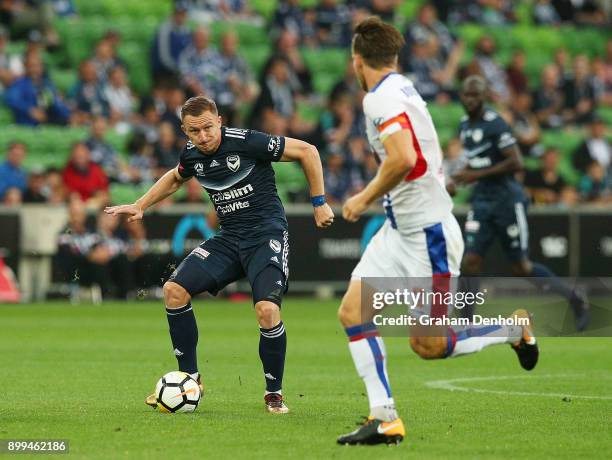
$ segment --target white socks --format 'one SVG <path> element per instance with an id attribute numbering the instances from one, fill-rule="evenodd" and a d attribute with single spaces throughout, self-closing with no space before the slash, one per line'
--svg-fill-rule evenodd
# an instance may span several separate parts
<path id="1" fill-rule="evenodd" d="M 480 327 L 470 326 L 466 328 L 449 328 L 449 342 L 449 349 L 453 349 L 448 356 L 453 357 L 477 352 L 488 346 L 498 344 L 518 342 L 522 336 L 522 328 L 519 326 L 484 326 Z"/>
<path id="2" fill-rule="evenodd" d="M 384 344 L 373 323 L 367 323 L 345 329 L 349 338 L 349 348 L 358 374 L 365 383 L 368 396 L 371 416 L 387 422 L 398 418 L 390 388 L 386 365 L 386 352 Z"/>

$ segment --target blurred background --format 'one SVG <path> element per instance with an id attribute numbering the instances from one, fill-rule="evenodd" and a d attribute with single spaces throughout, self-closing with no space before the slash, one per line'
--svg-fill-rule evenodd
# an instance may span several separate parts
<path id="1" fill-rule="evenodd" d="M 452 0 L 446 1 L 338 0 L 0 0 L 0 246 L 0 302 L 27 302 L 64 297 L 74 302 L 160 297 L 163 281 L 189 251 L 218 230 L 212 207 L 195 180 L 148 213 L 143 222 L 128 225 L 99 213 L 103 205 L 133 202 L 164 172 L 175 166 L 185 141 L 177 111 L 188 97 L 202 93 L 215 99 L 226 124 L 301 138 L 316 145 L 323 161 L 328 202 L 338 205 L 365 185 L 377 170 L 365 137 L 360 91 L 351 69 L 350 42 L 353 26 L 372 13 L 397 26 L 407 40 L 399 64 L 428 103 L 444 151 L 446 176 L 464 165 L 462 146 L 455 134 L 463 111 L 456 94 L 462 78 L 479 73 L 490 83 L 490 102 L 513 127 L 527 165 L 520 177 L 533 203 L 530 212 L 531 258 L 543 261 L 563 276 L 610 276 L 612 264 L 612 0 Z M 343 288 L 366 243 L 384 221 L 377 208 L 353 226 L 339 219 L 329 231 L 315 230 L 307 185 L 298 164 L 275 164 L 278 190 L 287 210 L 291 234 L 291 292 L 330 296 Z M 508 274 L 507 264 L 493 248 L 486 262 L 486 274 Z M 470 189 L 461 187 L 454 197 L 458 219 L 464 220 Z M 240 299 L 249 288 L 239 282 L 221 295 Z"/>

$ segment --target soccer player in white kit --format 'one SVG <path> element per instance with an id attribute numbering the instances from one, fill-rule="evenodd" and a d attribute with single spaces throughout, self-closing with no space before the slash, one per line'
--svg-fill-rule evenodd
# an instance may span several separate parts
<path id="1" fill-rule="evenodd" d="M 358 81 L 367 93 L 362 103 L 366 118 L 368 139 L 380 163 L 377 175 L 363 190 L 346 201 L 343 208 L 343 217 L 353 223 L 375 202 L 382 197 L 387 220 L 370 242 L 353 272 L 350 283 L 339 310 L 339 318 L 349 338 L 349 348 L 358 373 L 365 383 L 370 407 L 370 416 L 359 429 L 338 438 L 339 444 L 360 444 L 399 443 L 405 436 L 404 426 L 396 411 L 387 373 L 385 346 L 371 317 L 362 318 L 361 279 L 370 277 L 427 278 L 433 280 L 431 284 L 458 276 L 463 250 L 463 240 L 460 228 L 452 213 L 452 200 L 446 191 L 442 167 L 442 155 L 436 131 L 425 103 L 409 80 L 397 72 L 397 57 L 404 44 L 403 36 L 393 27 L 372 16 L 356 26 L 352 47 L 353 63 Z M 537 359 L 537 347 L 530 325 L 526 326 L 497 326 L 493 328 L 444 328 L 440 334 L 411 334 L 410 341 L 413 350 L 424 359 L 436 359 L 476 352 L 489 345 L 509 342 L 515 349 L 524 368 L 533 368 Z M 434 304 L 427 313 L 432 316 L 448 315 L 447 308 L 434 310 Z M 512 315 L 528 317 L 527 311 L 518 310 Z"/>

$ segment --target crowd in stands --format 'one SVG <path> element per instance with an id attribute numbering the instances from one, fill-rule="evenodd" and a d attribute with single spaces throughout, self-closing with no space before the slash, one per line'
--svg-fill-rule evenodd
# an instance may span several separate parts
<path id="1" fill-rule="evenodd" d="M 371 13 L 398 24 L 400 0 L 320 0 L 312 7 L 302 7 L 300 0 L 281 0 L 266 26 L 246 0 L 175 0 L 171 15 L 160 23 L 151 42 L 142 51 L 150 54 L 152 90 L 139 95 L 130 83 L 130 63 L 120 59 L 121 33 L 109 27 L 75 71 L 77 80 L 64 95 L 57 89 L 53 73 L 48 71 L 47 60 L 63 46 L 54 27 L 54 16 L 79 16 L 72 0 L 33 1 L 16 0 L 0 3 L 0 93 L 16 124 L 35 127 L 43 125 L 86 126 L 90 134 L 72 146 L 67 163 L 60 169 L 24 171 L 21 164 L 28 151 L 25 143 L 15 142 L 6 147 L 6 160 L 0 168 L 0 201 L 7 206 L 27 202 L 62 202 L 76 195 L 90 208 L 98 208 L 109 201 L 109 183 L 148 185 L 175 164 L 185 140 L 177 111 L 188 97 L 202 93 L 216 100 L 225 123 L 305 139 L 319 147 L 326 171 L 326 186 L 329 202 L 340 203 L 370 180 L 377 170 L 366 140 L 361 102 L 363 95 L 348 59 L 345 73 L 326 95 L 315 92 L 315 74 L 304 58 L 302 49 L 350 48 L 352 26 Z M 479 74 L 488 80 L 491 102 L 513 127 L 523 155 L 541 163 L 540 168 L 522 175 L 526 187 L 535 203 L 570 205 L 583 202 L 609 202 L 611 198 L 612 154 L 606 124 L 597 114 L 600 107 L 612 107 L 612 38 L 602 55 L 574 54 L 561 47 L 542 64 L 539 82 L 529 81 L 526 50 L 515 48 L 504 66 L 494 35 L 483 34 L 471 50 L 453 30 L 456 25 L 471 23 L 503 27 L 517 22 L 516 0 L 456 0 L 423 2 L 413 17 L 405 18 L 403 28 L 406 45 L 399 60 L 401 68 L 428 102 L 441 106 L 458 103 L 458 83 L 468 75 Z M 532 2 L 532 26 L 610 27 L 610 12 L 605 1 L 539 0 Z M 257 74 L 245 61 L 238 33 L 228 29 L 214 42 L 211 37 L 211 21 L 241 21 L 268 27 L 272 50 Z M 580 177 L 568 182 L 559 169 L 561 154 L 543 143 L 543 132 L 551 129 L 584 132 L 584 142 L 573 154 L 571 162 Z M 462 164 L 461 144 L 455 139 L 445 140 L 446 171 L 452 171 Z M 124 134 L 128 139 L 123 153 L 104 140 L 109 129 Z M 316 120 L 304 118 L 300 106 L 314 106 L 321 112 Z M 11 52 L 11 40 L 24 42 L 22 53 Z"/>

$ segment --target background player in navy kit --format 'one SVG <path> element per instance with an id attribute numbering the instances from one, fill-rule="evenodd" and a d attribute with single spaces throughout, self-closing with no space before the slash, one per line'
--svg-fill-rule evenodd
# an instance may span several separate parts
<path id="1" fill-rule="evenodd" d="M 475 183 L 471 199 L 472 205 L 465 226 L 465 238 L 466 248 L 460 273 L 465 276 L 479 275 L 483 258 L 494 238 L 499 238 L 503 249 L 510 262 L 513 274 L 517 276 L 547 278 L 545 282 L 550 289 L 567 298 L 575 314 L 577 330 L 582 330 L 587 326 L 589 319 L 588 305 L 582 296 L 562 282 L 544 265 L 530 261 L 528 257 L 528 231 L 526 215 L 527 199 L 520 184 L 516 180 L 514 174 L 522 168 L 522 158 L 510 126 L 494 111 L 484 107 L 487 90 L 486 82 L 481 76 L 471 76 L 464 80 L 460 96 L 467 115 L 462 118 L 460 126 L 460 135 L 467 158 L 467 167 L 451 177 L 457 183 Z M 477 290 L 472 284 L 471 289 Z"/>
<path id="2" fill-rule="evenodd" d="M 333 221 L 333 212 L 325 202 L 322 168 L 318 152 L 314 146 L 300 140 L 270 135 L 251 130 L 223 127 L 214 101 L 199 95 L 188 100 L 181 110 L 182 128 L 189 140 L 180 157 L 178 166 L 167 173 L 133 204 L 108 207 L 106 213 L 128 216 L 128 222 L 142 218 L 146 209 L 178 190 L 183 182 L 195 178 L 208 193 L 218 215 L 222 229 L 216 236 L 204 242 L 187 256 L 164 285 L 164 297 L 172 342 L 180 370 L 188 373 L 199 380 L 196 351 L 198 332 L 190 298 L 202 292 L 216 293 L 226 285 L 246 276 L 251 284 L 254 305 L 261 332 L 259 350 L 266 382 L 265 402 L 267 411 L 274 413 L 288 413 L 281 391 L 286 345 L 285 329 L 280 317 L 281 300 L 288 287 L 288 260 L 289 252 L 287 224 L 283 207 L 276 190 L 272 161 L 300 161 L 310 186 L 315 222 L 318 227 L 328 227 Z M 148 405 L 156 406 L 155 396 L 151 394 L 146 401 Z"/>

